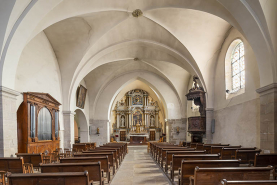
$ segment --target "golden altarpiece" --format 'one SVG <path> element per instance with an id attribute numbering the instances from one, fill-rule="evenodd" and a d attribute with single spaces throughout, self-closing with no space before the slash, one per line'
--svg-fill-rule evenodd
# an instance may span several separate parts
<path id="1" fill-rule="evenodd" d="M 130 140 L 131 143 L 143 143 L 149 140 L 157 140 L 162 133 L 162 125 L 159 121 L 159 115 L 160 109 L 158 105 L 157 101 L 153 101 L 153 98 L 149 96 L 148 92 L 140 89 L 133 89 L 135 90 L 128 91 L 122 99 L 116 103 L 114 110 L 115 116 L 115 122 L 113 126 L 114 133 L 118 133 L 120 135 L 119 140 L 122 141 Z"/>

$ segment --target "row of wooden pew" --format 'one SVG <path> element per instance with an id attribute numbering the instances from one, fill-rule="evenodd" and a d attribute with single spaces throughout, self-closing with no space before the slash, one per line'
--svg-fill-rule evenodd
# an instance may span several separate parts
<path id="1" fill-rule="evenodd" d="M 171 180 L 173 183 L 177 174 L 178 174 L 178 184 L 193 185 L 200 185 L 205 184 L 209 185 L 220 184 L 270 184 L 277 183 L 275 169 L 277 165 L 277 154 L 260 154 L 261 150 L 259 150 L 255 147 L 249 148 L 245 148 L 241 146 L 231 146 L 228 144 L 214 144 L 192 143 L 187 144 L 184 146 L 180 146 L 169 143 L 150 142 L 150 149 L 149 151 L 153 158 L 161 167 Z M 273 181 L 270 181 L 270 176 L 272 170 L 273 172 Z M 254 181 L 254 180 L 261 180 L 258 182 Z"/>
<path id="2" fill-rule="evenodd" d="M 64 158 L 59 158 L 59 160 L 48 164 L 43 163 L 43 154 L 15 154 L 19 157 L 6 157 L 0 158 L 0 171 L 5 172 L 9 185 L 44 185 L 48 184 L 55 185 L 76 185 L 93 184 L 94 181 L 101 185 L 105 183 L 110 183 L 111 179 L 111 172 L 113 176 L 127 153 L 127 143 L 108 143 L 102 146 L 92 148 L 90 147 L 78 152 L 73 152 L 73 156 Z M 23 169 L 26 164 L 30 164 L 39 169 L 37 173 L 27 172 Z M 0 183 L 5 184 L 6 181 L 2 179 Z"/>

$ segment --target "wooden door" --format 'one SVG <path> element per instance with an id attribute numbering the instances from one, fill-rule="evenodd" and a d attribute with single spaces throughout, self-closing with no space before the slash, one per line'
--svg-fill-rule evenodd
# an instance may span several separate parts
<path id="1" fill-rule="evenodd" d="M 120 131 L 120 141 L 126 141 L 126 131 Z"/>
<path id="2" fill-rule="evenodd" d="M 155 131 L 150 131 L 150 141 L 155 141 L 156 139 L 155 135 Z"/>

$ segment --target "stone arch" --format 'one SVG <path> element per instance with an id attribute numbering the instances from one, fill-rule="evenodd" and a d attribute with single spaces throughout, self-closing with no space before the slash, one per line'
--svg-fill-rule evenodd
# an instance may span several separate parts
<path id="1" fill-rule="evenodd" d="M 77 122 L 79 129 L 80 142 L 88 142 L 90 141 L 89 132 L 89 125 L 87 121 L 86 117 L 83 111 L 79 109 L 76 109 L 75 112 L 76 113 L 74 117 L 74 120 Z"/>

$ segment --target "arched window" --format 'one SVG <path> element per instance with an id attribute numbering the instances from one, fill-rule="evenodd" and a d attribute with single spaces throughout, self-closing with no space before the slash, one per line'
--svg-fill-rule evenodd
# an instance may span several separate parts
<path id="1" fill-rule="evenodd" d="M 232 80 L 232 91 L 230 92 L 235 92 L 245 87 L 245 71 L 244 52 L 244 45 L 242 41 L 240 41 L 235 47 L 232 54 L 231 59 Z"/>

